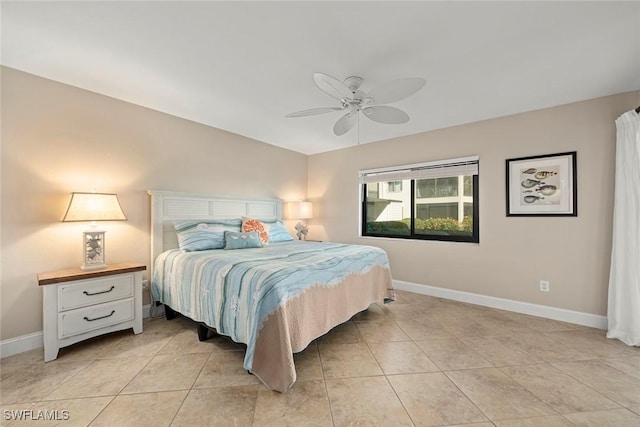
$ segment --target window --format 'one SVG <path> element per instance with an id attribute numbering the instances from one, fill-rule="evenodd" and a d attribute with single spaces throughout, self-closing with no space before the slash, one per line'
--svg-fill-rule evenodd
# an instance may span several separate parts
<path id="1" fill-rule="evenodd" d="M 479 242 L 478 210 L 478 157 L 463 158 L 393 167 L 360 171 L 360 180 L 362 200 L 361 235 L 366 236 L 469 242 Z"/>
<path id="2" fill-rule="evenodd" d="M 423 179 L 417 181 L 416 185 L 417 195 L 418 198 L 435 198 L 442 197 L 457 196 L 458 190 L 458 181 L 457 177 L 447 177 L 443 178 Z"/>
<path id="3" fill-rule="evenodd" d="M 392 192 L 397 193 L 402 191 L 403 185 L 402 181 L 390 181 L 392 182 L 388 182 L 388 186 L 389 192 Z"/>

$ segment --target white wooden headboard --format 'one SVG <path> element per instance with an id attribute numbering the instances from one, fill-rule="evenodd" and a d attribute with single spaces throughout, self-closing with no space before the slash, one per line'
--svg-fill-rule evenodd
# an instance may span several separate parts
<path id="1" fill-rule="evenodd" d="M 164 251 L 178 247 L 177 238 L 173 224 L 177 220 L 203 220 L 232 219 L 244 216 L 255 218 L 261 220 L 270 220 L 281 219 L 282 206 L 282 200 L 276 199 L 236 199 L 204 194 L 149 190 L 148 193 L 151 197 L 151 274 L 153 274 L 153 265 L 157 256 Z"/>

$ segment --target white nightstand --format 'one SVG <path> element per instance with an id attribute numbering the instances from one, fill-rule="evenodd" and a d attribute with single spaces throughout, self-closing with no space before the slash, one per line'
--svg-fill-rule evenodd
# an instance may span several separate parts
<path id="1" fill-rule="evenodd" d="M 76 268 L 38 274 L 38 282 L 43 290 L 43 320 L 44 358 L 45 362 L 56 359 L 59 349 L 89 338 L 115 331 L 132 328 L 135 334 L 142 333 L 142 271 L 147 270 L 145 265 L 134 263 L 111 264 L 105 269 L 89 271 Z"/>

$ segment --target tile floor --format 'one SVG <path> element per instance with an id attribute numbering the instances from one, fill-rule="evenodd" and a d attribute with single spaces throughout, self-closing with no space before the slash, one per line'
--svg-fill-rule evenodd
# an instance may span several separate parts
<path id="1" fill-rule="evenodd" d="M 383 306 L 375 305 L 312 343 L 306 350 L 296 356 L 298 379 L 291 390 L 284 394 L 269 391 L 242 368 L 244 347 L 222 337 L 199 343 L 194 325 L 186 319 L 146 319 L 144 334 L 134 336 L 129 330 L 100 337 L 61 350 L 58 360 L 43 364 L 42 348 L 1 359 L 0 404 L 2 425 L 125 426 L 419 426 L 469 425 L 474 426 L 640 426 L 640 348 L 629 347 L 616 340 L 606 340 L 604 331 L 399 291 L 396 303 Z M 16 410 L 30 410 L 31 417 L 48 414 L 59 421 L 17 421 L 10 419 Z"/>

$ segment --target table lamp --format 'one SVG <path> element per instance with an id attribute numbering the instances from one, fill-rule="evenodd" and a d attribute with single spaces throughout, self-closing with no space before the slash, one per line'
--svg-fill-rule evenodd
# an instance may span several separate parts
<path id="1" fill-rule="evenodd" d="M 96 231 L 96 221 L 126 221 L 127 219 L 121 208 L 116 194 L 102 193 L 91 193 L 73 192 L 66 212 L 62 220 L 64 222 L 70 222 L 91 221 L 90 230 L 83 232 L 83 264 L 80 268 L 83 270 L 92 270 L 106 268 L 105 257 L 105 231 Z"/>
<path id="2" fill-rule="evenodd" d="M 306 202 L 299 201 L 295 202 L 288 202 L 286 208 L 286 214 L 287 218 L 292 219 L 297 219 L 300 221 L 296 224 L 295 228 L 297 232 L 296 234 L 299 240 L 303 240 L 308 233 L 309 232 L 308 227 L 302 220 L 305 219 L 311 219 L 313 216 L 313 210 L 311 202 Z"/>

